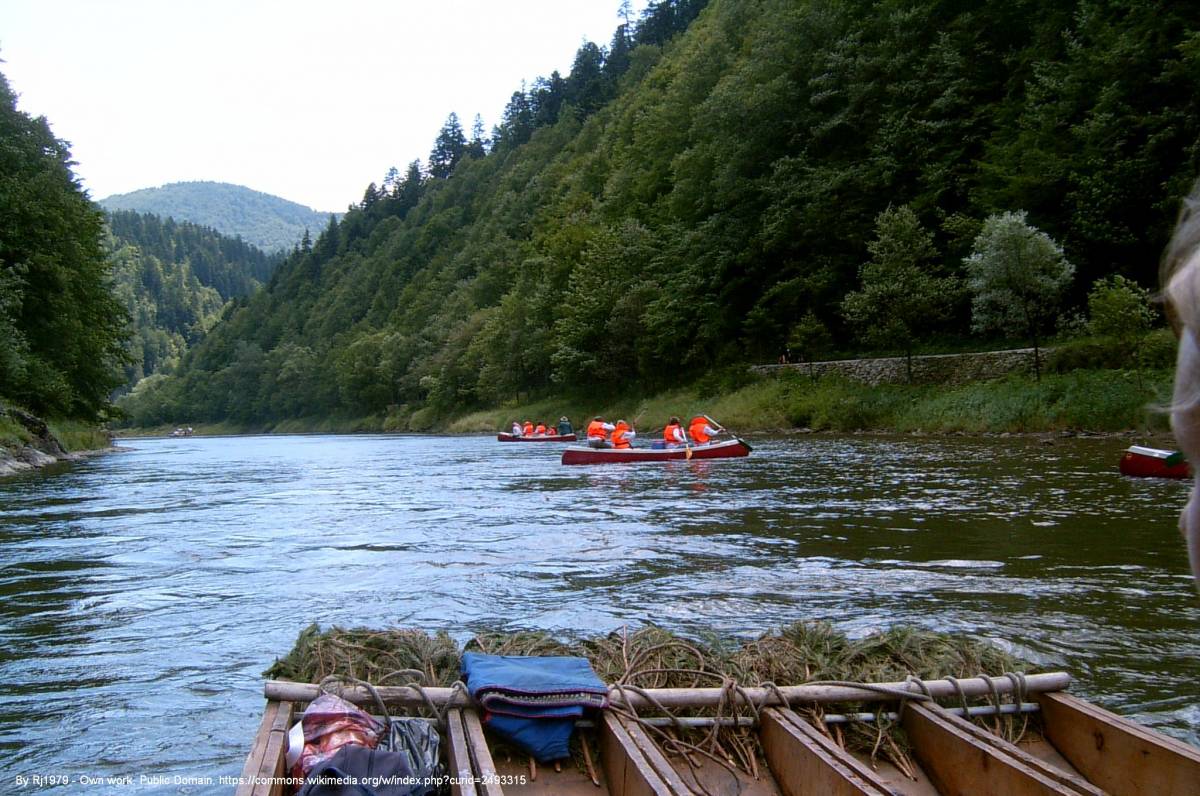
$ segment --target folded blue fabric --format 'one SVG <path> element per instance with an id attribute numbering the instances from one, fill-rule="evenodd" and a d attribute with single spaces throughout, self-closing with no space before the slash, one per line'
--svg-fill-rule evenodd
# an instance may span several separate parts
<path id="1" fill-rule="evenodd" d="M 569 745 L 570 738 L 574 728 L 575 719 L 525 719 L 496 714 L 486 714 L 484 723 L 493 732 L 537 759 L 538 763 L 545 763 L 570 757 Z"/>
<path id="2" fill-rule="evenodd" d="M 469 692 L 484 709 L 484 721 L 488 728 L 533 756 L 541 763 L 569 756 L 569 741 L 576 719 L 587 709 L 602 709 L 608 705 L 608 687 L 594 674 L 587 659 L 574 657 L 495 656 L 478 653 L 463 653 L 462 668 Z"/>
<path id="3" fill-rule="evenodd" d="M 489 712 L 524 718 L 571 718 L 581 716 L 584 708 L 601 709 L 608 705 L 608 688 L 592 671 L 590 664 L 585 658 L 558 656 L 539 657 L 490 655 L 468 652 L 463 655 L 462 668 L 470 694 Z"/>

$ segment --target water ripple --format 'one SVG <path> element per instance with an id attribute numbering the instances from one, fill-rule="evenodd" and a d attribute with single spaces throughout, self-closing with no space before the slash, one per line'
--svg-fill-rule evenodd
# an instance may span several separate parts
<path id="1" fill-rule="evenodd" d="M 750 459 L 622 467 L 563 468 L 557 446 L 497 445 L 491 437 L 327 436 L 130 440 L 122 453 L 0 481 L 0 743 L 0 781 L 16 773 L 63 770 L 95 776 L 238 774 L 261 710 L 261 673 L 307 624 L 444 628 L 460 641 L 483 629 L 541 629 L 564 635 L 602 633 L 652 621 L 688 633 L 720 632 L 747 639 L 791 621 L 821 618 L 856 636 L 901 624 L 991 639 L 1040 667 L 1071 671 L 1077 693 L 1187 740 L 1200 741 L 1200 613 L 1173 518 L 1187 497 L 1183 483 L 1124 479 L 1115 473 L 1121 440 L 1065 440 L 1051 447 L 1029 440 L 821 438 L 758 441 Z"/>

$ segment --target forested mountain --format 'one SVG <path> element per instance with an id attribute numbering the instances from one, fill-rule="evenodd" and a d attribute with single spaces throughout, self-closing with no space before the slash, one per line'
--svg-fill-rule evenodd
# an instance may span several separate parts
<path id="1" fill-rule="evenodd" d="M 240 239 L 227 237 L 210 228 L 130 211 L 115 211 L 110 214 L 108 247 L 114 266 L 114 291 L 132 318 L 131 338 L 128 346 L 132 361 L 125 366 L 126 385 L 133 386 L 140 378 L 174 367 L 191 344 L 195 345 L 216 322 L 225 303 L 232 298 L 248 296 L 268 279 L 283 258 L 282 254 L 268 255 Z"/>
<path id="2" fill-rule="evenodd" d="M 227 236 L 240 238 L 265 252 L 289 251 L 300 244 L 307 229 L 314 234 L 326 226 L 331 214 L 315 211 L 305 206 L 271 195 L 228 183 L 208 182 L 181 182 L 107 197 L 98 201 L 108 211 L 127 210 L 150 214 L 212 228 Z"/>
<path id="3" fill-rule="evenodd" d="M 721 364 L 773 358 L 800 324 L 852 347 L 864 330 L 847 321 L 847 296 L 859 291 L 882 245 L 876 219 L 900 218 L 921 245 L 920 265 L 936 285 L 965 277 L 964 261 L 990 217 L 1028 224 L 1064 257 L 1068 302 L 1079 303 L 1097 278 L 1118 273 L 1150 287 L 1180 198 L 1200 169 L 1200 6 L 1143 1 L 1063 0 L 973 3 L 920 0 L 833 3 L 795 0 L 664 0 L 652 3 L 632 30 L 622 25 L 607 48 L 585 43 L 565 79 L 556 73 L 513 95 L 490 141 L 466 136 L 454 116 L 443 127 L 424 170 L 416 164 L 367 189 L 361 204 L 287 259 L 265 290 L 239 303 L 187 358 L 179 374 L 139 393 L 126 406 L 143 423 L 182 418 L 257 422 L 328 413 L 380 413 L 395 405 L 440 414 L 554 391 L 596 395 L 654 389 L 688 380 Z M 965 292 L 947 289 L 938 317 L 946 334 L 970 333 Z"/>
<path id="4" fill-rule="evenodd" d="M 102 247 L 103 216 L 83 191 L 73 173 L 70 153 L 66 143 L 54 137 L 45 117 L 33 118 L 17 109 L 17 98 L 4 75 L 0 75 L 0 398 L 47 416 L 95 419 L 107 413 L 109 392 L 120 382 L 119 366 L 124 359 L 125 314 L 109 290 L 110 266 Z"/>

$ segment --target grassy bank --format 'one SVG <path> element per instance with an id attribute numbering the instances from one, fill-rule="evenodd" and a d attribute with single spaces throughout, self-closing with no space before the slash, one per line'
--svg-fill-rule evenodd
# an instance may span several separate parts
<path id="1" fill-rule="evenodd" d="M 1162 409 L 1170 395 L 1172 373 L 1168 368 L 1136 372 L 1104 369 L 1045 374 L 1040 381 L 1021 375 L 955 387 L 939 385 L 864 385 L 834 376 L 813 380 L 799 370 L 775 376 L 708 382 L 642 399 L 630 398 L 604 402 L 549 398 L 486 409 L 451 418 L 439 417 L 429 409 L 397 409 L 385 416 L 300 418 L 284 421 L 268 428 L 221 424 L 195 425 L 195 434 L 407 432 L 490 433 L 508 429 L 514 420 L 554 423 L 565 414 L 579 429 L 595 414 L 613 420 L 624 418 L 647 435 L 662 427 L 673 414 L 684 419 L 703 412 L 736 433 L 765 432 L 799 429 L 839 432 L 991 433 L 1169 431 L 1168 417 Z M 168 435 L 173 427 L 120 430 L 121 436 Z"/>
<path id="2" fill-rule="evenodd" d="M 48 430 L 66 451 L 71 453 L 98 450 L 102 450 L 111 446 L 111 437 L 108 431 L 97 425 L 70 419 L 51 419 L 45 421 Z M 40 446 L 37 436 L 21 422 L 14 417 L 0 412 L 0 448 L 14 450 L 29 445 Z M 0 406 L 0 410 L 8 407 Z"/>
<path id="3" fill-rule="evenodd" d="M 1168 431 L 1168 418 L 1161 408 L 1170 396 L 1171 374 L 1168 370 L 1143 372 L 1140 378 L 1132 372 L 1108 370 L 1083 370 L 1044 376 L 1039 383 L 1031 377 L 1019 376 L 955 387 L 891 385 L 869 386 L 833 377 L 813 380 L 798 372 L 760 379 L 723 394 L 707 395 L 700 390 L 678 390 L 641 401 L 587 406 L 548 401 L 476 412 L 447 423 L 450 432 L 482 432 L 508 428 L 513 419 L 544 419 L 550 422 L 565 413 L 577 423 L 598 413 L 609 419 L 623 417 L 642 429 L 660 429 L 671 415 L 708 414 L 735 432 L 770 431 L 805 428 L 820 431 L 1015 433 L 1064 431 L 1115 432 L 1132 430 L 1151 432 Z"/>
<path id="4" fill-rule="evenodd" d="M 87 451 L 102 450 L 111 446 L 112 440 L 110 433 L 101 427 L 72 420 L 48 420 L 47 424 L 51 432 L 67 452 L 74 453 Z"/>

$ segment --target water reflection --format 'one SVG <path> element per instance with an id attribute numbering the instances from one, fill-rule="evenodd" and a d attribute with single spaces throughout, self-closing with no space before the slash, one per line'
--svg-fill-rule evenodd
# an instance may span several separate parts
<path id="1" fill-rule="evenodd" d="M 1200 613 L 1173 518 L 1187 495 L 1183 483 L 1124 479 L 1115 473 L 1121 440 L 1064 440 L 1048 447 L 1035 440 L 812 438 L 758 441 L 749 459 L 601 467 L 561 467 L 557 445 L 499 445 L 491 438 L 297 436 L 140 440 L 121 453 L 0 482 L 0 761 L 0 781 L 22 772 L 63 770 L 95 776 L 132 774 L 237 775 L 261 708 L 261 673 L 307 623 L 416 626 L 464 637 L 475 629 L 540 628 L 563 634 L 593 634 L 651 621 L 693 633 L 714 631 L 747 637 L 798 619 L 827 619 L 855 635 L 902 623 L 996 640 L 1040 666 L 1072 671 L 1078 693 L 1195 742 L 1200 738 Z"/>

